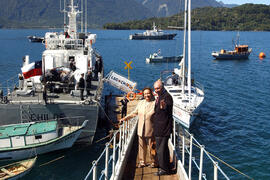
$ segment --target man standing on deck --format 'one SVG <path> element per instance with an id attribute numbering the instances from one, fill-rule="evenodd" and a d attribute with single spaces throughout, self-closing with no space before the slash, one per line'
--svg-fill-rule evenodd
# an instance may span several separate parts
<path id="1" fill-rule="evenodd" d="M 88 96 L 92 94 L 90 92 L 91 88 L 92 74 L 91 70 L 89 70 L 87 75 L 86 78 L 86 88 L 87 94 Z"/>
<path id="2" fill-rule="evenodd" d="M 79 82 L 78 86 L 80 90 L 80 96 L 81 100 L 84 100 L 83 95 L 85 86 L 84 73 L 82 73 L 81 76 L 80 80 L 79 78 Z"/>
<path id="3" fill-rule="evenodd" d="M 172 132 L 173 124 L 173 118 L 172 114 L 173 104 L 173 100 L 171 96 L 165 89 L 161 80 L 157 80 L 154 84 L 154 89 L 158 96 L 157 97 L 155 105 L 155 112 L 153 116 L 154 121 L 153 126 L 154 130 L 154 134 L 156 142 L 156 148 L 158 164 L 160 168 L 158 172 L 154 174 L 158 176 L 171 174 L 171 168 L 169 151 L 168 144 L 169 137 Z"/>

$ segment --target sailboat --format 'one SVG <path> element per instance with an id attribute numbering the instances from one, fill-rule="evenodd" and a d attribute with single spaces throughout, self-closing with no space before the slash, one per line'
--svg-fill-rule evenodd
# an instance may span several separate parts
<path id="1" fill-rule="evenodd" d="M 30 57 L 26 55 L 22 63 L 22 73 L 15 77 L 9 79 L 15 79 L 12 81 L 7 81 L 6 86 L 0 88 L 0 125 L 14 124 L 37 121 L 44 121 L 52 119 L 73 118 L 73 122 L 82 124 L 86 118 L 89 121 L 78 139 L 82 142 L 91 144 L 95 134 L 98 122 L 103 85 L 103 63 L 101 56 L 93 46 L 96 41 L 97 35 L 92 33 L 87 32 L 87 12 L 82 19 L 84 13 L 78 10 L 78 8 L 75 4 L 74 0 L 68 0 L 67 6 L 64 0 L 64 10 L 60 9 L 64 14 L 64 30 L 61 32 L 46 32 L 44 42 L 45 48 L 39 60 L 30 62 Z M 85 86 L 84 91 L 80 91 L 84 87 L 77 88 L 82 76 L 85 82 L 88 77 L 92 78 L 91 87 Z M 79 24 L 77 20 L 79 14 L 81 14 L 81 29 L 78 28 Z"/>
<path id="2" fill-rule="evenodd" d="M 184 42 L 183 51 L 183 59 L 179 64 L 179 68 L 175 68 L 172 72 L 169 71 L 173 75 L 168 76 L 163 80 L 165 88 L 172 97 L 174 102 L 173 107 L 173 117 L 175 121 L 181 123 L 184 127 L 189 128 L 193 122 L 195 118 L 204 99 L 204 94 L 203 87 L 191 77 L 191 3 L 189 0 L 188 6 L 185 2 L 184 26 L 184 33 L 183 44 Z M 188 52 L 186 57 L 186 44 L 188 45 Z M 168 73 L 166 70 L 161 76 Z M 186 36 L 188 36 L 188 41 L 186 42 Z M 186 20 L 188 15 L 188 21 Z M 187 24 L 188 26 L 188 32 L 187 29 Z M 188 7 L 188 12 L 186 11 Z"/>

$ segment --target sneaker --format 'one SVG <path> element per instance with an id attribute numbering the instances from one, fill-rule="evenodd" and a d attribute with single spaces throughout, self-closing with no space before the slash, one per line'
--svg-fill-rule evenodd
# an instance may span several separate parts
<path id="1" fill-rule="evenodd" d="M 151 163 L 150 166 L 152 168 L 158 168 L 158 165 L 155 163 Z"/>
<path id="2" fill-rule="evenodd" d="M 165 175 L 169 175 L 171 174 L 163 170 L 159 170 L 159 171 L 153 174 L 156 176 L 161 176 Z"/>
<path id="3" fill-rule="evenodd" d="M 138 166 L 138 168 L 142 168 L 146 166 L 144 162 L 140 162 Z"/>

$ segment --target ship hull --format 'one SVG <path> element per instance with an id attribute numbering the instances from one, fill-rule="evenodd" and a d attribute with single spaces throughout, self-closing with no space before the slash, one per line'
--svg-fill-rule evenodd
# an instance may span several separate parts
<path id="1" fill-rule="evenodd" d="M 248 59 L 249 57 L 250 53 L 234 54 L 222 54 L 214 52 L 213 54 L 212 52 L 212 56 L 216 59 L 221 60 L 233 60 Z"/>
<path id="2" fill-rule="evenodd" d="M 83 130 L 79 138 L 78 137 L 78 142 L 92 143 L 95 133 L 98 122 L 99 114 L 99 107 L 97 104 L 91 105 L 67 104 L 49 104 L 45 105 L 41 104 L 26 104 L 22 105 L 18 104 L 0 104 L 0 117 L 2 117 L 0 121 L 0 125 L 15 124 L 23 122 L 36 121 L 44 121 L 53 119 L 57 118 L 59 119 L 63 118 L 63 121 L 66 121 L 68 118 L 68 122 L 74 125 L 82 124 L 84 120 L 88 120 L 87 126 Z"/>
<path id="3" fill-rule="evenodd" d="M 146 62 L 149 63 L 153 63 L 168 62 L 180 62 L 182 58 L 182 56 L 174 56 L 170 57 L 162 57 L 146 58 Z"/>
<path id="4" fill-rule="evenodd" d="M 172 40 L 176 35 L 177 34 L 172 34 L 160 35 L 152 36 L 148 35 L 150 36 L 140 35 L 136 35 L 137 34 L 133 35 L 130 35 L 130 39 L 133 40 Z"/>

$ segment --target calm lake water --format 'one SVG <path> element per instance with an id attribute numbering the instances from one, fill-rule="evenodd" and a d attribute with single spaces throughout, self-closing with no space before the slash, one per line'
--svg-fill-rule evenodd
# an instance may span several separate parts
<path id="1" fill-rule="evenodd" d="M 237 32 L 222 32 L 194 31 L 192 35 L 192 71 L 196 80 L 204 85 L 205 99 L 200 115 L 196 120 L 190 130 L 198 141 L 206 146 L 206 150 L 212 153 L 234 167 L 255 179 L 270 179 L 270 173 L 270 80 L 270 32 L 240 32 L 240 40 L 242 44 L 247 44 L 254 50 L 248 60 L 239 60 L 219 61 L 212 59 L 211 52 L 215 50 L 226 49 L 232 49 L 232 38 L 236 39 Z M 113 70 L 127 77 L 124 61 L 132 61 L 130 73 L 131 79 L 138 83 L 138 89 L 148 86 L 152 87 L 154 81 L 160 77 L 160 71 L 177 67 L 177 63 L 145 64 L 145 58 L 160 49 L 164 56 L 177 55 L 182 54 L 182 31 L 172 31 L 178 33 L 175 40 L 155 41 L 144 40 L 140 41 L 134 41 L 128 40 L 129 34 L 142 31 L 129 31 L 91 30 L 92 33 L 96 33 L 98 38 L 95 47 L 103 56 L 106 74 Z M 22 179 L 83 179 L 90 168 L 92 161 L 98 157 L 99 153 L 103 150 L 105 141 L 88 146 L 75 146 L 71 149 L 39 156 L 37 164 L 28 176 Z M 0 30 L 0 83 L 17 75 L 20 71 L 23 55 L 30 54 L 30 61 L 40 60 L 44 45 L 37 43 L 28 43 L 27 35 L 42 35 L 49 30 Z M 229 168 L 223 169 L 231 179 L 246 179 Z M 117 94 L 121 93 L 115 88 L 105 85 L 104 95 L 110 93 Z M 261 61 L 258 57 L 260 52 L 265 52 L 267 57 Z M 48 164 L 43 164 L 60 157 L 64 157 L 59 160 Z M 96 141 L 105 134 L 98 132 Z"/>

